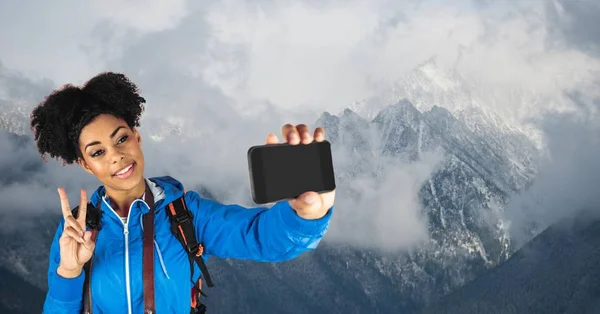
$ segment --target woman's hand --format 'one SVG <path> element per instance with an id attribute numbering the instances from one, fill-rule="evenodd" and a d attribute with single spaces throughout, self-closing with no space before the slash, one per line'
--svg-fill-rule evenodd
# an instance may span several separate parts
<path id="1" fill-rule="evenodd" d="M 66 193 L 61 187 L 58 191 L 60 197 L 63 216 L 64 218 L 64 230 L 59 240 L 60 254 L 60 263 L 57 269 L 58 275 L 65 278 L 74 278 L 80 275 L 84 265 L 92 256 L 95 246 L 91 231 L 86 231 L 87 198 L 85 190 L 81 189 L 81 198 L 77 219 L 73 217 Z"/>
<path id="2" fill-rule="evenodd" d="M 289 201 L 290 205 L 300 217 L 311 220 L 320 218 L 327 214 L 328 210 L 333 206 L 335 197 L 335 190 L 330 192 L 318 193 L 311 191 L 306 192 L 302 194 L 295 199 Z M 321 142 L 325 139 L 323 128 L 316 128 L 313 136 L 307 126 L 303 124 L 295 125 L 287 124 L 282 127 L 282 133 L 284 141 L 291 145 L 306 144 L 310 144 L 314 141 Z M 275 134 L 269 134 L 266 141 L 267 144 L 277 144 L 280 142 Z"/>

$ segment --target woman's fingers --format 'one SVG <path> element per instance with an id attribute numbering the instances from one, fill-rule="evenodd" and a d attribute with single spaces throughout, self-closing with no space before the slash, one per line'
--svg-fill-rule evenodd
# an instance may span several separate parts
<path id="1" fill-rule="evenodd" d="M 266 142 L 266 144 L 278 144 L 279 142 L 279 140 L 275 134 L 270 133 L 267 137 Z"/>
<path id="2" fill-rule="evenodd" d="M 78 221 L 71 215 L 65 219 L 65 228 L 69 228 L 69 227 L 73 229 L 77 232 L 78 232 L 80 237 L 83 237 L 84 233 L 84 231 L 82 227 Z"/>
<path id="3" fill-rule="evenodd" d="M 86 225 L 87 205 L 87 197 L 85 189 L 81 189 L 80 194 L 80 203 L 77 216 L 78 214 L 77 220 L 82 229 L 84 229 Z"/>
<path id="4" fill-rule="evenodd" d="M 303 124 L 299 124 L 295 127 L 301 139 L 301 143 L 305 144 L 309 144 L 313 141 L 313 137 L 307 125 Z"/>
<path id="5" fill-rule="evenodd" d="M 94 239 L 92 237 L 92 233 L 91 231 L 87 231 L 84 236 L 83 239 L 83 245 L 85 249 L 91 252 L 93 252 L 95 245 Z"/>
<path id="6" fill-rule="evenodd" d="M 85 230 L 86 225 L 87 207 L 87 195 L 85 190 L 81 188 L 80 197 L 81 197 L 80 204 L 78 208 L 77 219 L 73 216 L 67 195 L 63 188 L 58 188 L 58 191 L 61 203 L 61 208 L 65 222 L 64 224 L 64 228 L 71 227 L 80 233 L 81 237 L 83 237 Z"/>
<path id="7" fill-rule="evenodd" d="M 69 237 L 82 244 L 84 243 L 84 241 L 83 237 L 78 231 L 71 227 L 67 227 L 63 232 L 65 234 Z"/>
<path id="8" fill-rule="evenodd" d="M 288 143 L 288 144 L 295 145 L 300 143 L 300 137 L 296 127 L 290 124 L 287 124 L 282 127 L 282 134 L 284 141 Z"/>
<path id="9" fill-rule="evenodd" d="M 305 124 L 299 124 L 295 126 L 289 124 L 285 124 L 282 128 L 282 133 L 284 141 L 291 145 L 304 144 L 309 144 L 316 140 L 320 142 L 324 140 L 324 132 L 323 128 L 316 128 L 313 136 L 310 131 L 310 128 Z M 269 143 L 269 137 L 267 141 Z"/>
<path id="10" fill-rule="evenodd" d="M 314 133 L 314 137 L 315 141 L 320 142 L 322 142 L 325 138 L 324 132 L 325 133 L 323 128 L 319 127 L 315 129 Z"/>
<path id="11" fill-rule="evenodd" d="M 63 216 L 65 220 L 70 216 L 72 216 L 71 210 L 68 198 L 66 193 L 64 189 L 62 188 L 58 188 L 59 197 L 61 202 L 61 207 Z"/>
<path id="12" fill-rule="evenodd" d="M 81 188 L 80 195 L 80 202 L 77 214 L 78 218 L 74 217 L 64 188 L 57 188 L 61 202 L 61 208 L 64 219 L 64 228 L 63 233 L 59 240 L 61 255 L 61 264 L 64 264 L 66 268 L 72 270 L 82 266 L 81 263 L 87 262 L 90 258 L 95 247 L 94 239 L 92 239 L 92 233 L 86 230 L 87 202 L 87 195 L 85 190 Z M 73 242 L 72 241 L 79 243 L 79 245 Z"/>

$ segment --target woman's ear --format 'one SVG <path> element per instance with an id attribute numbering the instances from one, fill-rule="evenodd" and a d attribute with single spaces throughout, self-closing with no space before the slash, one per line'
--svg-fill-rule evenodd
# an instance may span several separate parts
<path id="1" fill-rule="evenodd" d="M 83 158 L 79 157 L 78 158 L 77 162 L 83 170 L 90 174 L 94 175 L 93 171 L 92 170 L 89 166 L 85 161 Z"/>

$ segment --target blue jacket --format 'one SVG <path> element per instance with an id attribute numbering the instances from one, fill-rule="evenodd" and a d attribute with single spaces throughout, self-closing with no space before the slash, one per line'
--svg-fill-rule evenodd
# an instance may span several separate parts
<path id="1" fill-rule="evenodd" d="M 305 252 L 316 248 L 328 228 L 333 206 L 323 218 L 316 220 L 306 220 L 299 217 L 286 201 L 278 202 L 269 209 L 264 207 L 246 208 L 236 205 L 225 205 L 203 198 L 193 190 L 185 194 L 186 205 L 193 214 L 197 240 L 204 243 L 204 259 L 210 256 L 270 262 L 290 260 Z M 142 244 L 142 216 L 149 211 L 149 206 L 140 199 L 131 204 L 126 225 L 110 206 L 102 185 L 90 198 L 91 203 L 102 210 L 102 227 L 97 237 L 92 270 L 92 304 L 94 314 L 143 313 Z M 190 291 L 192 287 L 188 256 L 179 241 L 172 235 L 165 206 L 183 195 L 184 189 L 181 183 L 170 177 L 160 177 L 145 180 L 150 185 L 155 201 L 155 304 L 157 313 L 190 313 Z M 58 276 L 56 270 L 60 260 L 58 241 L 64 228 L 64 218 L 60 223 L 51 246 L 48 273 L 48 288 L 43 313 L 82 313 L 83 307 L 82 295 L 85 273 L 76 278 L 68 279 Z M 194 269 L 195 281 L 201 276 L 197 264 Z"/>

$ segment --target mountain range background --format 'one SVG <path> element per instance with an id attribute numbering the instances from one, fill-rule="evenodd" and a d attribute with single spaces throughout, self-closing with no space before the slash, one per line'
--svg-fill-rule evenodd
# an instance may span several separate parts
<path id="1" fill-rule="evenodd" d="M 39 313 L 46 292 L 47 251 L 60 217 L 56 186 L 65 186 L 73 198 L 78 187 L 94 190 L 98 183 L 75 167 L 40 159 L 28 129 L 28 114 L 53 89 L 68 81 L 80 81 L 102 68 L 129 72 L 149 101 L 142 125 L 148 176 L 172 175 L 208 198 L 251 206 L 244 152 L 289 121 L 324 127 L 332 144 L 337 185 L 336 212 L 330 231 L 317 250 L 292 261 L 277 264 L 215 259 L 208 263 L 217 286 L 209 291 L 207 303 L 211 313 L 597 313 L 600 309 L 600 226 L 600 165 L 600 129 L 598 87 L 598 34 L 579 24 L 600 16 L 600 10 L 596 4 L 561 1 L 545 4 L 529 2 L 507 7 L 482 1 L 464 2 L 454 9 L 443 3 L 396 5 L 391 15 L 385 2 L 354 3 L 342 8 L 332 0 L 319 8 L 305 2 L 287 7 L 265 4 L 255 7 L 219 2 L 202 11 L 199 4 L 176 2 L 169 8 L 149 5 L 152 20 L 134 12 L 135 4 L 123 7 L 124 16 L 106 14 L 104 5 L 93 4 L 95 24 L 81 20 L 74 21 L 91 37 L 74 39 L 79 49 L 47 52 L 66 66 L 55 67 L 35 54 L 41 38 L 25 45 L 4 30 L 0 34 L 16 50 L 30 52 L 22 57 L 4 47 L 0 52 L 0 277 L 0 313 Z M 338 30 L 325 22 L 336 22 L 358 32 L 336 38 Z M 324 44 L 332 54 L 346 50 L 352 53 L 332 56 L 320 49 Z M 436 24 L 448 31 L 442 34 L 431 32 Z M 39 17 L 58 16 L 64 13 L 52 11 Z M 313 20 L 315 30 L 306 27 L 305 20 Z M 399 45 L 415 44 L 408 53 Z M 373 27 L 373 16 L 385 21 Z M 191 40 L 198 33 L 209 39 Z M 270 18 L 263 21 L 255 8 Z M 3 3 L 0 12 L 12 9 Z M 7 21 L 21 26 L 15 17 Z M 30 12 L 23 7 L 11 12 Z M 276 25 L 285 26 L 279 35 Z"/>

